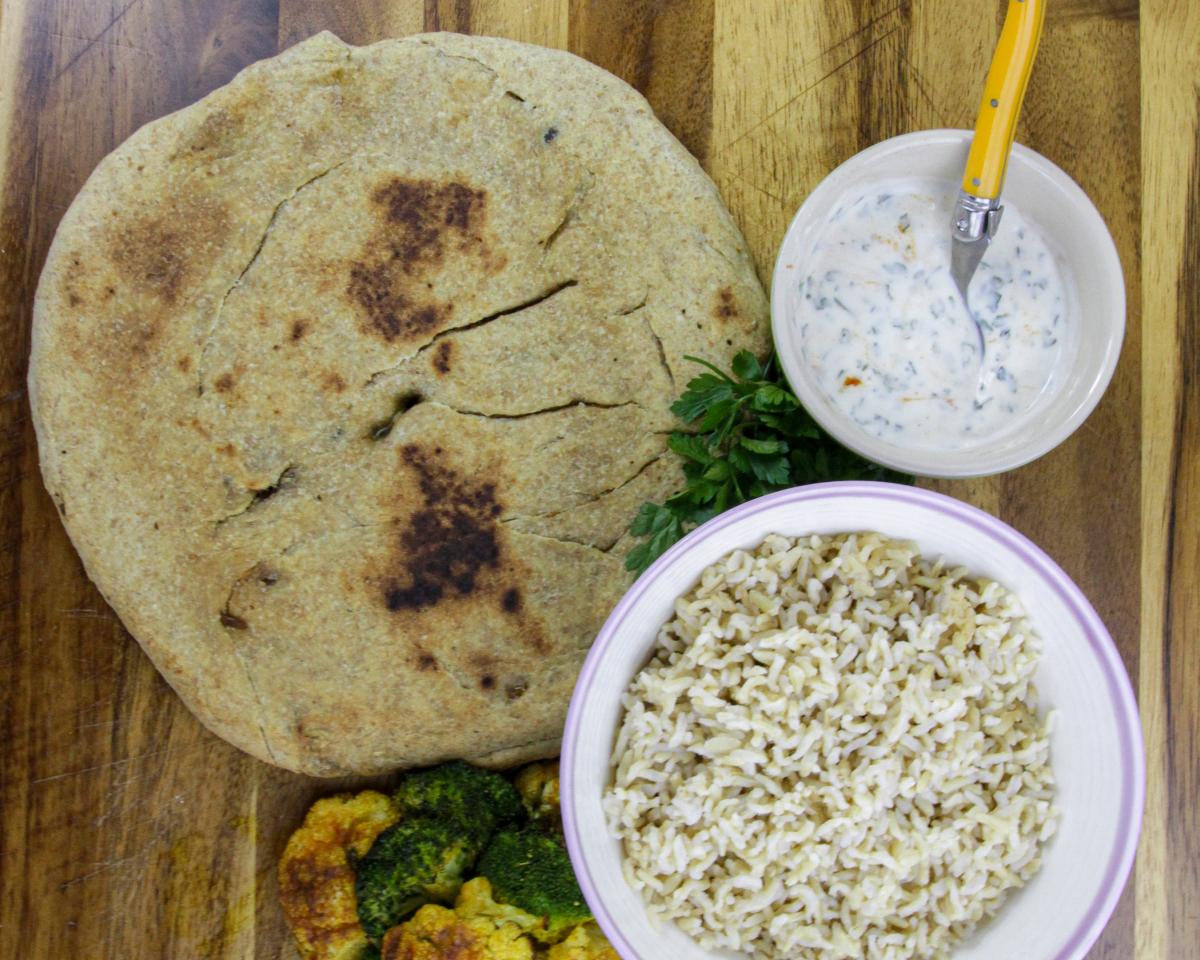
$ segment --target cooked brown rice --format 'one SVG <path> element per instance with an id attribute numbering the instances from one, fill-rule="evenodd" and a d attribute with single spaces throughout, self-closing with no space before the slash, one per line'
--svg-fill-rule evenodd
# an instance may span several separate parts
<path id="1" fill-rule="evenodd" d="M 673 922 L 704 947 L 734 949 L 764 960 L 787 958 L 892 960 L 943 957 L 1039 868 L 1041 845 L 1056 829 L 1046 721 L 1037 715 L 1033 677 L 1041 647 L 1015 596 L 999 584 L 920 557 L 914 544 L 863 533 L 793 538 L 772 535 L 753 551 L 737 550 L 707 569 L 662 628 L 654 656 L 626 692 L 604 805 L 612 830 L 623 841 L 625 876 L 657 917 Z"/>

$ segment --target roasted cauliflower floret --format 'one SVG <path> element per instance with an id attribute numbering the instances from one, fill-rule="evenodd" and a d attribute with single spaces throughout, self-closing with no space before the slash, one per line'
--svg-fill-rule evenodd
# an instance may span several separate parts
<path id="1" fill-rule="evenodd" d="M 551 947 L 544 960 L 621 960 L 594 920 L 578 925 L 562 942 Z"/>
<path id="2" fill-rule="evenodd" d="M 494 921 L 511 924 L 526 933 L 541 929 L 543 925 L 542 919 L 515 906 L 497 902 L 494 898 L 492 885 L 487 878 L 481 876 L 473 879 L 464 884 L 456 901 L 455 908 L 456 912 L 465 917 L 484 917 Z"/>
<path id="3" fill-rule="evenodd" d="M 561 823 L 559 781 L 559 761 L 548 761 L 527 765 L 516 775 L 514 783 L 531 820 L 541 827 L 561 833 Z"/>
<path id="4" fill-rule="evenodd" d="M 358 918 L 354 887 L 355 875 L 348 856 L 361 857 L 379 834 L 397 821 L 400 815 L 391 799 L 379 792 L 367 791 L 354 795 L 341 795 L 318 800 L 309 810 L 302 826 L 291 835 L 280 861 L 278 874 L 281 904 L 296 941 L 298 951 L 305 960 L 360 960 L 369 943 Z"/>
<path id="5" fill-rule="evenodd" d="M 486 880 L 480 878 L 465 883 L 455 910 L 433 904 L 424 906 L 407 922 L 390 930 L 383 940 L 382 960 L 532 960 L 534 955 L 531 942 L 524 934 L 522 922 L 536 923 L 538 919 L 494 903 Z"/>

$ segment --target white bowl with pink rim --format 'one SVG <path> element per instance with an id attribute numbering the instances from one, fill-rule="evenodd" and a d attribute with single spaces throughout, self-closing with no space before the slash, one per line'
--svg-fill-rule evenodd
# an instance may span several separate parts
<path id="1" fill-rule="evenodd" d="M 916 542 L 924 557 L 940 557 L 1004 584 L 1018 595 L 1045 646 L 1036 679 L 1042 709 L 1057 711 L 1051 734 L 1051 762 L 1057 781 L 1058 831 L 1045 848 L 1041 870 L 953 955 L 958 960 L 1080 960 L 1096 940 L 1117 903 L 1134 859 L 1144 800 L 1144 761 L 1137 706 L 1117 648 L 1092 606 L 1063 570 L 1031 541 L 1001 521 L 965 503 L 925 490 L 886 483 L 840 482 L 793 488 L 741 505 L 702 525 L 673 547 L 643 574 L 611 613 L 586 660 L 572 698 L 564 736 L 561 765 L 562 810 L 568 849 L 583 891 L 602 929 L 624 960 L 710 960 L 738 955 L 702 949 L 676 927 L 651 921 L 640 898 L 622 877 L 622 845 L 608 831 L 600 800 L 610 777 L 610 756 L 621 715 L 620 697 L 652 653 L 660 626 L 671 616 L 675 599 L 694 585 L 703 570 L 734 549 L 755 547 L 770 533 L 793 535 L 870 530 Z"/>

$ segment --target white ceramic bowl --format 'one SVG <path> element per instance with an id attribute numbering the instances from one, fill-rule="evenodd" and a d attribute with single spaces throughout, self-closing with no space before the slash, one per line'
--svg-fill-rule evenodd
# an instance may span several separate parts
<path id="1" fill-rule="evenodd" d="M 867 433 L 825 395 L 804 359 L 798 325 L 794 321 L 803 267 L 832 210 L 846 192 L 900 177 L 937 178 L 956 191 L 973 134 L 960 129 L 915 132 L 886 140 L 851 157 L 818 185 L 795 215 L 781 247 L 772 280 L 772 321 L 775 343 L 785 375 L 804 406 L 824 429 L 846 446 L 875 461 L 905 472 L 938 477 L 982 476 L 1012 469 L 1045 454 L 1071 435 L 1093 410 L 1111 379 L 1120 351 L 1125 325 L 1125 294 L 1120 261 L 1104 221 L 1082 189 L 1054 163 L 1017 143 L 1013 147 L 1002 199 L 1011 202 L 1041 233 L 1057 260 L 1068 292 L 1067 333 L 1060 362 L 1044 395 L 1026 417 L 1013 428 L 964 450 L 947 452 L 914 449 L 883 441 Z"/>
<path id="2" fill-rule="evenodd" d="M 1144 799 L 1144 764 L 1137 709 L 1121 659 L 1102 622 L 1076 586 L 1046 554 L 1019 533 L 980 510 L 933 492 L 890 484 L 849 482 L 812 485 L 773 494 L 732 509 L 697 529 L 661 557 L 634 585 L 611 614 L 586 660 L 570 705 L 562 752 L 562 805 L 567 843 L 583 891 L 599 923 L 624 960 L 702 960 L 733 955 L 704 951 L 674 926 L 655 926 L 621 873 L 621 844 L 608 833 L 601 806 L 624 689 L 651 654 L 659 627 L 670 617 L 676 597 L 694 585 L 702 570 L 732 550 L 757 545 L 771 532 L 794 535 L 868 529 L 915 541 L 925 556 L 939 556 L 1008 585 L 1020 597 L 1045 646 L 1036 681 L 1043 707 L 1059 711 L 1051 735 L 1051 762 L 1056 776 L 1061 828 L 1045 849 L 1042 868 L 1025 888 L 1012 895 L 999 914 L 953 954 L 957 960 L 1079 960 L 1094 942 L 1114 908 L 1133 861 Z"/>

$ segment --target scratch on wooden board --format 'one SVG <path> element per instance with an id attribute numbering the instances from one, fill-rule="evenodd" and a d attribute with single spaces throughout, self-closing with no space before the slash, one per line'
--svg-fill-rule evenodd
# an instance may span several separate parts
<path id="1" fill-rule="evenodd" d="M 98 698 L 90 703 L 78 706 L 66 711 L 60 712 L 74 715 L 78 715 L 88 711 L 112 704 L 115 700 L 112 696 Z M 90 663 L 86 658 L 76 658 L 78 663 L 85 664 Z"/>
<path id="2" fill-rule="evenodd" d="M 101 862 L 88 872 L 59 884 L 59 891 L 65 890 L 98 875 L 142 857 L 145 853 L 113 860 Z"/>
<path id="3" fill-rule="evenodd" d="M 934 99 L 927 88 L 925 80 L 912 62 L 905 54 L 901 53 L 901 61 L 908 69 L 918 91 L 933 111 L 935 116 L 943 126 L 949 128 L 954 126 Z"/>
<path id="4" fill-rule="evenodd" d="M 40 184 L 41 162 L 41 136 L 34 139 L 33 167 L 31 176 L 28 206 L 29 212 L 29 221 L 25 237 L 24 257 L 22 263 L 21 274 L 26 290 L 35 290 L 36 272 L 35 268 L 37 247 L 37 239 L 40 235 L 41 212 L 39 203 L 41 195 Z"/>
<path id="5" fill-rule="evenodd" d="M 106 762 L 77 770 L 69 771 L 30 780 L 30 786 L 39 785 L 81 775 L 100 770 L 114 768 L 155 756 L 172 752 L 168 747 L 159 750 L 151 751 L 126 758 Z"/>
<path id="6" fill-rule="evenodd" d="M 110 718 L 110 719 L 81 724 L 77 726 L 77 730 L 84 730 L 98 727 L 123 725 L 129 722 L 128 718 Z"/>
<path id="7" fill-rule="evenodd" d="M 1087 433 L 1099 439 L 1103 439 L 1104 435 L 1103 432 L 1089 421 L 1085 421 L 1080 428 L 1083 432 Z"/>
<path id="8" fill-rule="evenodd" d="M 739 172 L 730 170 L 728 173 L 732 178 L 777 202 L 789 208 L 793 205 L 787 199 L 776 194 L 764 188 L 753 182 Z"/>
<path id="9" fill-rule="evenodd" d="M 116 24 L 135 6 L 139 4 L 142 0 L 130 0 L 109 22 L 105 27 L 68 61 L 66 65 L 53 76 L 50 82 L 54 83 L 73 68 L 83 56 L 93 49 L 100 40 L 111 31 Z"/>
<path id="10" fill-rule="evenodd" d="M 790 106 L 855 61 L 863 56 L 876 46 L 896 33 L 901 29 L 901 25 L 897 25 L 871 42 L 847 59 L 843 61 L 780 105 L 739 135 L 713 152 L 710 159 L 728 150 L 748 137 Z"/>
<path id="11" fill-rule="evenodd" d="M 1047 5 L 1046 18 L 1051 21 L 1091 17 L 1108 19 L 1116 22 L 1125 21 L 1138 21 L 1140 12 L 1138 0 L 1057 0 L 1057 3 Z"/>
<path id="12" fill-rule="evenodd" d="M 112 612 L 107 610 L 98 610 L 87 608 L 70 608 L 62 611 L 63 615 L 74 618 L 89 619 L 115 620 L 116 618 Z"/>
<path id="13" fill-rule="evenodd" d="M 113 818 L 123 820 L 148 807 L 152 801 L 149 797 L 132 797 L 114 785 L 107 793 L 104 810 L 92 822 L 97 828 Z M 173 824 L 186 799 L 186 793 L 177 793 L 164 802 L 163 808 L 155 812 L 137 816 L 137 822 L 142 825 L 151 827 L 155 839 L 159 840 L 169 835 Z"/>
<path id="14" fill-rule="evenodd" d="M 873 18 L 861 27 L 822 50 L 819 56 L 811 59 L 808 63 L 814 62 L 822 56 L 826 55 L 868 31 L 887 18 L 901 11 L 907 11 L 909 5 L 907 0 L 903 0 L 895 6 Z"/>
<path id="15" fill-rule="evenodd" d="M 48 35 L 52 38 L 62 40 L 69 40 L 87 44 L 93 42 L 90 38 L 52 31 Z M 148 56 L 152 54 L 148 49 L 131 44 L 125 43 L 118 41 L 113 41 L 112 44 L 113 48 L 131 50 Z"/>

